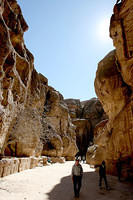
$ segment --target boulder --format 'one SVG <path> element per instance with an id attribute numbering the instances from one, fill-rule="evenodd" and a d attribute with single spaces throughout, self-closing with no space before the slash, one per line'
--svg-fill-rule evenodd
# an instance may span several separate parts
<path id="1" fill-rule="evenodd" d="M 61 163 L 61 164 L 65 162 L 65 161 L 64 157 L 51 157 L 50 159 L 52 163 Z"/>
<path id="2" fill-rule="evenodd" d="M 47 165 L 47 157 L 46 156 L 42 156 L 43 166 Z"/>

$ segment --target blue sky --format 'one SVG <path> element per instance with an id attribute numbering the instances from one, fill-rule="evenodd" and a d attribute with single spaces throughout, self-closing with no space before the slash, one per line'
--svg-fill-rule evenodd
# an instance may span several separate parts
<path id="1" fill-rule="evenodd" d="M 96 96 L 94 88 L 94 81 L 98 62 L 110 51 L 114 48 L 112 41 L 109 37 L 108 28 L 109 20 L 112 14 L 114 5 L 116 0 L 67 0 L 18 0 L 19 5 L 20 5 L 25 19 L 29 26 L 29 30 L 24 35 L 25 44 L 34 56 L 35 60 L 35 69 L 48 78 L 49 85 L 60 91 L 65 98 L 74 98 L 84 100 L 86 100 Z"/>

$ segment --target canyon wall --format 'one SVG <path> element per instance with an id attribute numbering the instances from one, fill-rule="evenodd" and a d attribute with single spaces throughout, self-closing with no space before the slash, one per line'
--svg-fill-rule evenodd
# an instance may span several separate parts
<path id="1" fill-rule="evenodd" d="M 28 30 L 28 26 L 24 19 L 19 5 L 18 5 L 16 0 L 1 0 L 0 3 L 0 151 L 1 155 L 21 157 L 24 156 L 38 156 L 43 155 L 59 157 L 60 156 L 64 156 L 69 159 L 73 159 L 77 151 L 75 131 L 75 128 L 71 121 L 67 107 L 63 100 L 63 96 L 53 88 L 49 86 L 47 78 L 37 72 L 34 67 L 34 57 L 26 47 L 23 37 L 24 36 L 24 32 Z"/>
<path id="2" fill-rule="evenodd" d="M 76 141 L 79 151 L 81 155 L 86 155 L 87 149 L 89 145 L 92 145 L 93 141 L 94 132 L 96 125 L 100 122 L 105 119 L 107 119 L 107 115 L 106 115 L 100 102 L 97 98 L 92 98 L 92 99 L 84 101 L 81 101 L 77 99 L 65 99 L 65 103 L 67 104 L 71 118 L 72 118 L 72 123 L 75 125 L 76 129 Z"/>
<path id="3" fill-rule="evenodd" d="M 113 43 L 116 49 L 112 51 L 98 64 L 98 68 L 96 73 L 95 86 L 96 93 L 105 111 L 108 116 L 109 120 L 104 121 L 97 125 L 95 132 L 95 145 L 88 150 L 87 157 L 87 162 L 95 165 L 100 164 L 102 160 L 105 160 L 107 164 L 107 171 L 112 174 L 116 174 L 116 164 L 119 158 L 121 159 L 123 169 L 122 173 L 124 177 L 129 177 L 133 172 L 133 123 L 133 86 L 133 27 L 132 23 L 133 19 L 133 1 L 129 0 L 124 0 L 114 6 L 114 12 L 111 18 L 110 25 L 110 35 L 113 40 Z"/>
<path id="4" fill-rule="evenodd" d="M 40 156 L 51 156 L 55 158 L 63 156 L 68 160 L 73 160 L 75 155 L 78 151 L 77 146 L 82 153 L 86 152 L 88 145 L 92 142 L 94 136 L 94 144 L 88 149 L 87 156 L 87 162 L 95 165 L 100 164 L 103 159 L 107 164 L 107 171 L 112 174 L 116 174 L 116 164 L 118 159 L 121 159 L 123 167 L 123 176 L 127 177 L 132 173 L 133 163 L 133 91 L 133 28 L 132 24 L 133 16 L 133 1 L 129 0 L 124 0 L 114 6 L 114 12 L 111 18 L 110 25 L 110 35 L 113 40 L 114 45 L 116 49 L 112 51 L 98 64 L 98 68 L 96 73 L 95 86 L 96 93 L 99 99 L 94 98 L 90 100 L 82 102 L 78 100 L 70 99 L 65 100 L 61 94 L 53 88 L 48 85 L 48 79 L 34 69 L 34 58 L 30 51 L 27 49 L 23 38 L 24 32 L 28 30 L 28 26 L 24 19 L 19 6 L 16 0 L 1 0 L 0 3 L 0 152 L 1 156 L 21 157 Z M 17 161 L 20 166 L 21 160 Z"/>

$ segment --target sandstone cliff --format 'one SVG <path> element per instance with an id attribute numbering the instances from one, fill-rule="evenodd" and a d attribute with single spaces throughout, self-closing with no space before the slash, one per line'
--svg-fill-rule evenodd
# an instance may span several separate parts
<path id="1" fill-rule="evenodd" d="M 132 93 L 133 83 L 133 28 L 132 24 L 133 16 L 133 1 L 129 0 L 124 0 L 114 6 L 114 13 L 111 18 L 110 27 L 110 36 L 112 37 L 114 45 L 117 48 L 111 52 L 98 64 L 98 68 L 96 74 L 95 85 L 95 89 L 98 97 L 103 106 L 104 109 L 109 118 L 108 122 L 107 120 L 98 125 L 96 131 L 95 144 L 92 148 L 88 150 L 87 158 L 89 163 L 95 164 L 99 164 L 103 159 L 107 161 L 107 169 L 109 173 L 116 174 L 116 163 L 119 158 L 122 160 L 123 171 L 122 169 L 123 176 L 128 177 L 132 173 L 133 163 L 133 97 Z"/>
<path id="2" fill-rule="evenodd" d="M 1 0 L 0 3 L 0 150 L 2 154 L 20 157 L 21 156 L 37 156 L 41 155 L 64 156 L 73 158 L 77 150 L 75 139 L 75 130 L 70 118 L 67 108 L 63 102 L 63 98 L 61 94 L 48 85 L 48 79 L 35 71 L 34 66 L 34 58 L 33 56 L 26 47 L 23 37 L 24 33 L 28 28 L 28 26 L 24 19 L 19 6 L 16 0 Z"/>
<path id="3" fill-rule="evenodd" d="M 76 99 L 65 99 L 65 103 L 67 104 L 71 118 L 72 118 L 72 123 L 75 125 L 76 129 L 76 140 L 78 148 L 81 154 L 86 154 L 87 149 L 90 144 L 93 143 L 94 130 L 97 124 L 103 120 L 107 118 L 107 117 L 105 114 L 101 104 L 97 98 L 92 98 L 92 99 L 80 102 L 80 100 Z"/>

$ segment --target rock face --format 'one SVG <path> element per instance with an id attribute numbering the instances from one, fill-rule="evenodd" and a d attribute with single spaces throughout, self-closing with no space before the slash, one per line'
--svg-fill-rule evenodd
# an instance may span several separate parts
<path id="1" fill-rule="evenodd" d="M 86 101 L 80 102 L 80 100 L 76 99 L 65 99 L 65 103 L 67 104 L 71 118 L 72 118 L 72 122 L 76 127 L 76 140 L 78 148 L 81 154 L 86 154 L 87 149 L 91 142 L 93 142 L 94 129 L 99 122 L 107 118 L 101 105 L 101 104 L 97 98 L 93 98 L 91 99 Z"/>
<path id="2" fill-rule="evenodd" d="M 120 3 L 115 5 L 114 8 L 114 14 L 112 15 L 110 27 L 110 35 L 113 40 L 114 46 L 116 47 L 116 51 L 118 66 L 118 68 L 125 83 L 130 86 L 132 87 L 133 85 L 133 78 L 132 80 L 133 74 L 133 65 L 132 67 L 133 59 L 133 42 L 132 38 L 133 36 L 132 17 L 133 19 L 132 12 L 133 2 L 129 0 L 124 0 Z"/>
<path id="3" fill-rule="evenodd" d="M 94 98 L 91 99 L 86 101 L 81 102 L 83 110 L 82 108 L 82 118 L 89 120 L 91 124 L 91 128 L 93 133 L 94 133 L 94 130 L 97 124 L 103 120 L 108 118 L 104 111 L 102 106 L 99 100 L 100 99 Z"/>
<path id="4" fill-rule="evenodd" d="M 70 116 L 72 119 L 79 118 L 83 117 L 82 116 L 82 107 L 81 103 L 79 99 L 65 99 L 65 103 L 67 104 L 69 110 Z"/>
<path id="5" fill-rule="evenodd" d="M 73 159 L 75 155 L 78 150 L 75 144 L 76 136 L 75 132 L 75 128 L 71 121 L 67 106 L 65 103 L 62 95 L 51 87 L 50 86 L 46 96 L 46 100 L 44 108 L 44 113 L 42 121 L 43 121 L 43 127 L 42 138 L 46 138 L 45 139 L 43 143 L 43 154 L 46 155 L 51 156 L 55 156 L 60 157 L 58 156 L 63 156 L 70 160 Z"/>
<path id="6" fill-rule="evenodd" d="M 112 38 L 116 49 L 111 52 L 99 63 L 96 75 L 95 84 L 95 89 L 98 97 L 102 104 L 105 111 L 108 116 L 109 120 L 100 124 L 96 131 L 95 144 L 95 148 L 93 148 L 92 152 L 89 148 L 87 157 L 89 162 L 93 164 L 98 164 L 104 159 L 107 163 L 107 169 L 109 173 L 116 174 L 116 163 L 119 158 L 122 160 L 122 169 L 123 176 L 127 177 L 132 170 L 133 166 L 133 95 L 132 91 L 133 85 L 133 53 L 133 28 L 132 24 L 133 16 L 133 1 L 128 0 L 124 0 L 114 6 L 114 13 L 111 18 L 110 29 L 110 35 Z"/>
<path id="7" fill-rule="evenodd" d="M 21 10 L 16 0 L 1 0 L 0 3 L 0 148 L 1 154 L 20 157 L 21 156 L 37 156 L 41 155 L 64 156 L 71 158 L 73 158 L 77 150 L 75 134 L 75 129 L 71 122 L 67 107 L 63 101 L 63 98 L 61 94 L 48 85 L 48 79 L 35 71 L 34 66 L 34 57 L 25 46 L 23 38 L 24 32 L 29 28 L 22 15 Z"/>
<path id="8" fill-rule="evenodd" d="M 73 123 L 76 127 L 76 140 L 78 148 L 81 153 L 81 155 L 85 155 L 89 144 L 92 138 L 91 137 L 91 125 L 88 120 L 84 119 L 76 119 L 72 121 L 74 122 Z"/>

